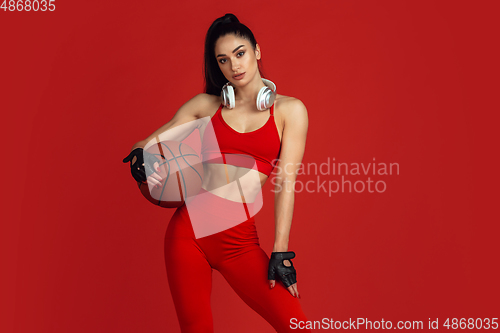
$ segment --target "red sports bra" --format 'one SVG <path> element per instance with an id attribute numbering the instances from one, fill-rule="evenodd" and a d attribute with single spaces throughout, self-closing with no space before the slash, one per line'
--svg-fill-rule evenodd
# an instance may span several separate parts
<path id="1" fill-rule="evenodd" d="M 281 147 L 281 143 L 276 125 L 274 119 L 274 103 L 270 109 L 270 116 L 265 125 L 254 131 L 243 133 L 238 132 L 228 125 L 224 120 L 221 114 L 221 111 L 224 105 L 221 103 L 220 107 L 210 121 L 214 130 L 210 130 L 210 124 L 205 131 L 202 146 L 202 158 L 204 162 L 219 163 L 241 166 L 251 168 L 256 165 L 257 170 L 269 176 L 274 168 L 280 155 Z M 252 159 L 244 156 L 243 155 L 254 157 Z M 213 133 L 215 133 L 215 139 Z"/>

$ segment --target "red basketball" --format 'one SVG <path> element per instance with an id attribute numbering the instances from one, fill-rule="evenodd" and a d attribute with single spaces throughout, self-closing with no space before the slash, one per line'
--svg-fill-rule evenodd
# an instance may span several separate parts
<path id="1" fill-rule="evenodd" d="M 198 194 L 201 188 L 203 179 L 203 166 L 200 158 L 196 151 L 186 144 L 176 141 L 163 141 L 152 146 L 145 150 L 158 158 L 160 171 L 155 171 L 163 178 L 159 187 L 153 186 L 146 182 L 142 183 L 138 182 L 139 188 L 144 197 L 152 203 L 161 207 L 168 208 L 173 208 L 181 206 L 187 198 Z M 150 176 L 146 170 L 146 177 Z"/>

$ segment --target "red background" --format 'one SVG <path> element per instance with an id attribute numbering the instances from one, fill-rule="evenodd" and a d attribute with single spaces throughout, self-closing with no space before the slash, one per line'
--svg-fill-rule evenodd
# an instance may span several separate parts
<path id="1" fill-rule="evenodd" d="M 203 89 L 203 41 L 212 20 L 231 11 L 253 31 L 261 47 L 266 77 L 276 82 L 279 93 L 300 98 L 309 110 L 309 129 L 304 163 L 342 162 L 349 163 L 399 163 L 400 175 L 374 177 L 388 184 L 385 193 L 297 193 L 290 244 L 295 252 L 302 306 L 309 320 L 363 318 L 371 320 L 423 320 L 426 326 L 428 319 L 499 317 L 498 221 L 498 122 L 494 115 L 498 110 L 498 31 L 496 2 L 308 1 L 199 2 L 191 3 L 152 1 L 57 1 L 55 12 L 0 12 L 2 39 L 0 87 L 3 130 L 1 251 L 2 271 L 0 326 L 1 332 L 180 332 L 163 262 L 163 238 L 172 210 L 155 207 L 143 199 L 123 160 L 132 145 L 168 121 L 183 103 Z M 212 302 L 216 332 L 273 332 L 272 327 L 240 300 L 218 272 L 214 271 Z M 272 186 L 269 181 L 264 189 L 264 208 L 256 217 L 262 248 L 271 253 L 274 231 Z M 298 176 L 299 181 L 317 180 L 316 174 Z M 327 175 L 322 180 L 340 180 L 339 176 Z"/>

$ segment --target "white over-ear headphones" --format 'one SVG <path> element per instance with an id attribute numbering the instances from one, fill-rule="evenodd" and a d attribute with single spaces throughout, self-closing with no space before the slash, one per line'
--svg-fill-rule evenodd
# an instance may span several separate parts
<path id="1" fill-rule="evenodd" d="M 276 95 L 276 85 L 272 81 L 262 78 L 263 81 L 266 86 L 262 88 L 257 95 L 256 104 L 258 110 L 263 111 L 267 109 L 273 105 Z M 235 107 L 235 99 L 234 88 L 230 82 L 227 82 L 222 89 L 221 96 L 222 102 L 227 108 L 231 109 Z"/>

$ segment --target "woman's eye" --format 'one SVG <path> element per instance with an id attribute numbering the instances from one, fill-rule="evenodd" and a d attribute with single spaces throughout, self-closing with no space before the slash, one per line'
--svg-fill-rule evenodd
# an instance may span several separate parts
<path id="1" fill-rule="evenodd" d="M 238 52 L 237 55 L 239 56 L 243 56 L 245 53 L 245 51 L 240 51 L 242 52 Z M 221 59 L 218 61 L 222 64 L 224 64 L 226 61 L 226 59 Z"/>

